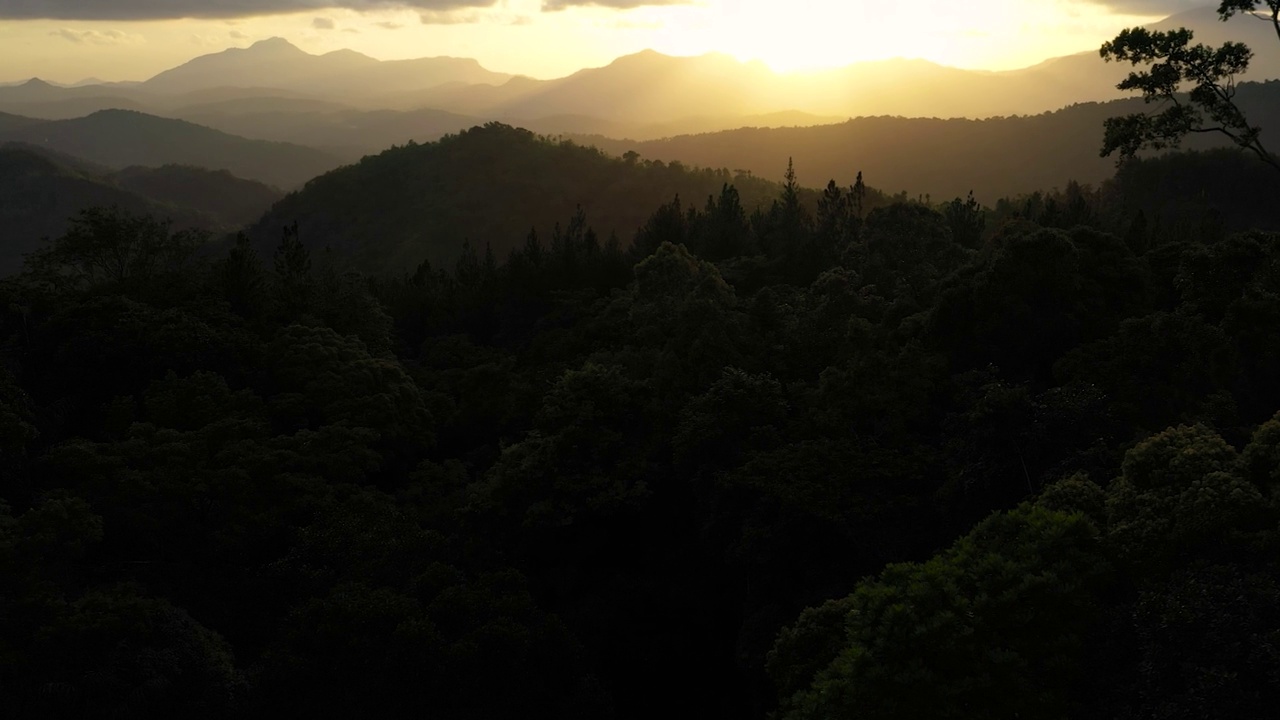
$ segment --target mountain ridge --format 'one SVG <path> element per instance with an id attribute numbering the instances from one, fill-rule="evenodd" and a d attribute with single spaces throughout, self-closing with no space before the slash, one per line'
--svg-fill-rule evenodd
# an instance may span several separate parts
<path id="1" fill-rule="evenodd" d="M 189 165 L 215 170 L 227 170 L 240 177 L 260 181 L 277 187 L 292 188 L 342 163 L 339 159 L 315 149 L 293 144 L 247 139 L 185 121 L 159 117 L 129 110 L 102 110 L 80 118 L 17 125 L 0 133 L 0 141 L 19 141 L 55 150 L 118 169 L 134 165 L 157 167 L 170 164 Z"/>

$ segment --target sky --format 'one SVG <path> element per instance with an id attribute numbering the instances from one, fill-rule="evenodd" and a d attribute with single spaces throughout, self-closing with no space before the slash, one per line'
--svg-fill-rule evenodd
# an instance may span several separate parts
<path id="1" fill-rule="evenodd" d="M 741 60 L 760 60 L 782 73 L 897 57 L 919 58 L 963 68 L 1001 70 L 1028 66 L 1051 57 L 1095 49 L 1121 29 L 1206 4 L 1205 0 L 721 0 L 0 0 L 0 82 L 38 77 L 57 82 L 75 82 L 90 77 L 106 80 L 142 80 L 197 56 L 279 35 L 312 54 L 347 48 L 381 59 L 443 56 L 474 57 L 490 70 L 547 78 L 558 77 L 648 48 L 672 55 L 729 54 Z"/>

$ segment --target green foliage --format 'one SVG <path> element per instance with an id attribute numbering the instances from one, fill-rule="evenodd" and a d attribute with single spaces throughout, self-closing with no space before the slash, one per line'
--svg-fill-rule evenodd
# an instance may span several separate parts
<path id="1" fill-rule="evenodd" d="M 1262 495 L 1257 487 L 1239 476 L 1237 452 L 1214 432 L 1202 426 L 1179 426 L 1165 431 L 1137 445 L 1125 455 L 1122 477 L 1113 482 L 1108 492 L 1107 507 L 1110 541 L 1129 559 L 1141 558 L 1149 562 L 1180 554 L 1219 537 L 1232 528 L 1243 527 L 1263 509 Z"/>
<path id="2" fill-rule="evenodd" d="M 1098 609 L 1094 593 L 1108 575 L 1107 564 L 1099 549 L 1096 530 L 1087 520 L 1035 508 L 1023 508 L 988 519 L 945 553 L 922 565 L 889 565 L 877 579 L 865 581 L 844 603 L 808 620 L 843 611 L 845 641 L 836 657 L 812 676 L 811 684 L 783 701 L 781 718 L 812 718 L 854 715 L 871 718 L 914 716 L 969 717 L 1054 716 L 1073 684 L 1072 670 Z M 771 671 L 783 687 L 796 687 L 795 668 L 783 666 L 797 635 L 814 631 L 792 629 L 773 656 Z"/>
<path id="3" fill-rule="evenodd" d="M 432 442 L 432 420 L 417 387 L 397 361 L 373 357 L 358 338 L 340 335 L 330 328 L 292 325 L 278 334 L 269 347 L 271 376 L 276 393 L 272 399 L 272 412 L 278 421 L 297 428 L 313 428 L 338 423 L 376 431 L 383 442 L 393 446 L 407 444 L 416 447 L 429 447 Z"/>
<path id="4" fill-rule="evenodd" d="M 203 261 L 74 285 L 27 274 L 0 285 L 0 683 L 24 715 L 173 714 L 184 698 L 196 715 L 259 716 L 437 712 L 451 717 L 651 717 L 671 710 L 704 717 L 1121 717 L 1256 715 L 1274 699 L 1277 436 L 1280 288 L 1275 238 L 1261 231 L 1233 236 L 1231 219 L 1171 229 L 1160 212 L 1141 224 L 1110 189 L 1073 185 L 996 205 L 886 201 L 861 183 L 813 194 L 795 181 L 746 189 L 712 173 L 706 204 L 670 178 L 689 178 L 682 168 L 607 158 L 496 127 L 371 164 L 423 178 L 415 163 L 450 157 L 496 173 L 493 194 L 554 158 L 578 158 L 585 182 L 617 177 L 654 186 L 626 201 L 642 242 L 597 234 L 598 205 L 571 203 L 544 228 L 517 204 L 482 211 L 519 229 L 512 252 L 475 236 L 458 259 L 361 277 L 346 245 L 323 248 L 307 214 L 271 221 L 272 265 L 262 267 L 263 246 L 241 239 Z M 774 204 L 747 200 L 767 186 Z"/>
<path id="5" fill-rule="evenodd" d="M 1280 414 L 1260 426 L 1254 433 L 1250 442 L 1244 449 L 1241 455 L 1241 465 L 1246 478 L 1256 485 L 1274 492 L 1280 480 Z"/>
<path id="6" fill-rule="evenodd" d="M 1100 527 L 1105 527 L 1106 515 L 1106 491 L 1083 474 L 1077 474 L 1048 485 L 1037 498 L 1036 504 L 1052 511 L 1070 514 L 1080 513 Z"/>
<path id="7" fill-rule="evenodd" d="M 590 523 L 636 510 L 651 493 L 645 479 L 647 467 L 646 449 L 640 436 L 652 393 L 649 383 L 628 379 L 620 367 L 586 364 L 582 369 L 566 371 L 547 394 L 528 438 L 505 449 L 478 492 L 477 501 L 503 513 L 514 513 L 525 527 L 538 528 Z"/>
<path id="8" fill-rule="evenodd" d="M 1141 491 L 1186 485 L 1212 473 L 1230 471 L 1238 459 L 1235 450 L 1213 431 L 1201 425 L 1180 427 L 1163 432 L 1141 443 L 1127 453 L 1122 467 L 1124 478 Z"/>

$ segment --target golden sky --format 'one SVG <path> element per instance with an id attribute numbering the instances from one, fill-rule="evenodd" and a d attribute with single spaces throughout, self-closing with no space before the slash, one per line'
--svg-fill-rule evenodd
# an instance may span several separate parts
<path id="1" fill-rule="evenodd" d="M 280 35 L 313 54 L 347 47 L 381 59 L 450 55 L 475 58 L 492 70 L 550 79 L 648 48 L 677 56 L 722 52 L 744 60 L 759 59 L 779 71 L 803 70 L 892 57 L 914 57 L 965 68 L 1008 69 L 1030 65 L 1050 57 L 1097 48 L 1121 28 L 1163 17 L 1191 4 L 1177 0 L 943 0 L 646 0 L 666 4 L 626 7 L 645 0 L 283 0 L 256 4 L 250 0 L 190 0 L 191 12 L 207 17 L 146 19 L 182 13 L 182 0 L 0 0 L 0 82 L 36 77 L 69 83 L 89 77 L 111 80 L 140 80 L 196 56 Z M 295 10 L 275 15 L 244 15 L 266 7 Z M 53 19 L 29 17 L 41 13 L 53 15 Z"/>

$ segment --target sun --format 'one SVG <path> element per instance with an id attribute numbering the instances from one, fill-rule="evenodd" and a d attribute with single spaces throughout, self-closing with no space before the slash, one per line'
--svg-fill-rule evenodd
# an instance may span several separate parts
<path id="1" fill-rule="evenodd" d="M 655 43 L 659 49 L 685 55 L 711 51 L 727 53 L 742 60 L 761 60 L 776 71 L 785 72 L 836 67 L 860 61 L 900 57 L 924 57 L 944 64 L 960 59 L 953 46 L 960 27 L 972 24 L 974 7 L 982 8 L 983 2 L 964 3 L 971 13 L 959 23 L 948 3 L 899 3 L 869 2 L 862 0 L 794 0 L 785 4 L 770 0 L 738 0 L 734 2 L 708 2 L 696 8 L 665 8 L 652 11 L 664 17 L 663 29 Z"/>
<path id="2" fill-rule="evenodd" d="M 761 60 L 776 71 L 785 72 L 838 67 L 858 62 L 896 58 L 919 58 L 958 68 L 1007 69 L 1033 64 L 1049 57 L 1091 49 L 1118 29 L 1121 18 L 1062 0 L 922 0 L 895 2 L 872 0 L 705 0 L 697 6 L 666 6 L 644 10 L 646 20 L 660 20 L 663 28 L 649 42 L 656 49 L 678 55 L 694 55 L 712 51 L 727 53 L 742 60 Z"/>

